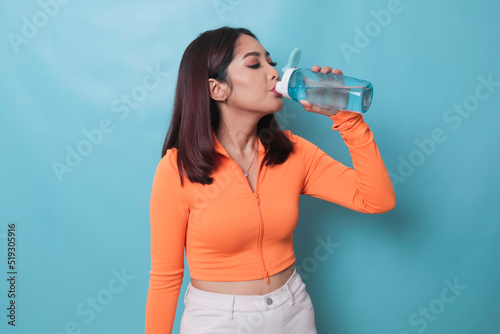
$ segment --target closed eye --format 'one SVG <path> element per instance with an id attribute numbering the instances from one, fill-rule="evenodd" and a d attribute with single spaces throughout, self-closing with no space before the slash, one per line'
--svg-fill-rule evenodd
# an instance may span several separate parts
<path id="1" fill-rule="evenodd" d="M 248 67 L 252 68 L 256 68 L 255 69 L 260 67 L 261 65 L 262 64 L 258 63 L 254 65 L 249 65 Z M 275 66 L 278 64 L 275 62 L 270 62 L 269 64 L 274 67 Z"/>

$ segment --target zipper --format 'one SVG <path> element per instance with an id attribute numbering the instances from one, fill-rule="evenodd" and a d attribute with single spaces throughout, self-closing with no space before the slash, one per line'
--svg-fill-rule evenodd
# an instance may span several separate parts
<path id="1" fill-rule="evenodd" d="M 266 284 L 270 284 L 269 277 L 269 275 L 266 268 L 264 259 L 263 254 L 263 233 L 264 229 L 263 222 L 262 213 L 260 207 L 260 199 L 257 192 L 254 193 L 254 194 L 256 201 L 256 205 L 259 216 L 259 254 L 261 259 L 261 263 L 263 268 L 263 274 L 266 280 Z"/>
<path id="2" fill-rule="evenodd" d="M 260 171 L 261 167 L 259 158 L 259 165 L 256 184 L 256 190 L 254 193 L 249 183 L 247 178 L 244 173 L 234 160 L 233 161 L 239 171 L 244 178 L 247 184 L 250 191 L 254 196 L 257 213 L 258 213 L 259 227 L 258 251 L 261 262 L 262 270 L 263 277 L 265 278 L 267 284 L 270 284 L 269 275 L 265 263 L 263 253 L 263 234 L 264 230 L 262 213 L 260 207 L 260 199 L 258 195 L 258 187 Z"/>

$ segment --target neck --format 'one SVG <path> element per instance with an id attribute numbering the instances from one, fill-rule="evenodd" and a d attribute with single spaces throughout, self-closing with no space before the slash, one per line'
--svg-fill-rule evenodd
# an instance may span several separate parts
<path id="1" fill-rule="evenodd" d="M 258 145 L 257 124 L 262 115 L 258 115 L 246 117 L 239 116 L 227 117 L 221 111 L 221 119 L 219 127 L 216 133 L 217 138 L 227 151 L 240 156 L 251 156 L 255 154 L 256 150 L 258 150 Z M 259 116 L 258 120 L 255 116 Z"/>

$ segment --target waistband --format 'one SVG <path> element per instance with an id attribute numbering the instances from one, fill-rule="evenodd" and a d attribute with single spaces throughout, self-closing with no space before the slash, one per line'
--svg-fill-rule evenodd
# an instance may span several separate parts
<path id="1" fill-rule="evenodd" d="M 190 301 L 218 309 L 222 308 L 226 308 L 230 311 L 252 311 L 259 310 L 263 311 L 272 309 L 278 307 L 288 301 L 293 305 L 294 303 L 294 296 L 306 289 L 305 285 L 295 268 L 291 276 L 281 287 L 276 290 L 264 295 L 234 295 L 210 292 L 198 289 L 194 287 L 189 282 L 184 298 L 185 303 L 189 293 Z"/>

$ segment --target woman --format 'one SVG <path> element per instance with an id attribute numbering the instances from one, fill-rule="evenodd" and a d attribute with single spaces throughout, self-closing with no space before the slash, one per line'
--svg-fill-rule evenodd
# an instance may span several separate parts
<path id="1" fill-rule="evenodd" d="M 370 130 L 360 114 L 322 109 L 306 101 L 300 101 L 306 111 L 323 114 L 333 120 L 333 129 L 340 132 L 351 153 L 354 169 L 347 167 L 331 158 L 312 143 L 290 132 L 279 130 L 274 114 L 283 108 L 283 98 L 274 88 L 280 77 L 269 54 L 249 30 L 224 27 L 201 34 L 187 47 L 181 61 L 172 118 L 153 183 L 151 197 L 151 269 L 146 311 L 146 334 L 171 333 L 183 277 L 185 248 L 191 279 L 184 296 L 185 308 L 181 321 L 181 333 L 316 333 L 312 302 L 296 269 L 292 237 L 298 218 L 299 195 L 311 195 L 364 213 L 381 213 L 392 209 L 396 202 L 391 182 Z M 314 66 L 313 71 L 343 73 L 330 67 Z"/>

